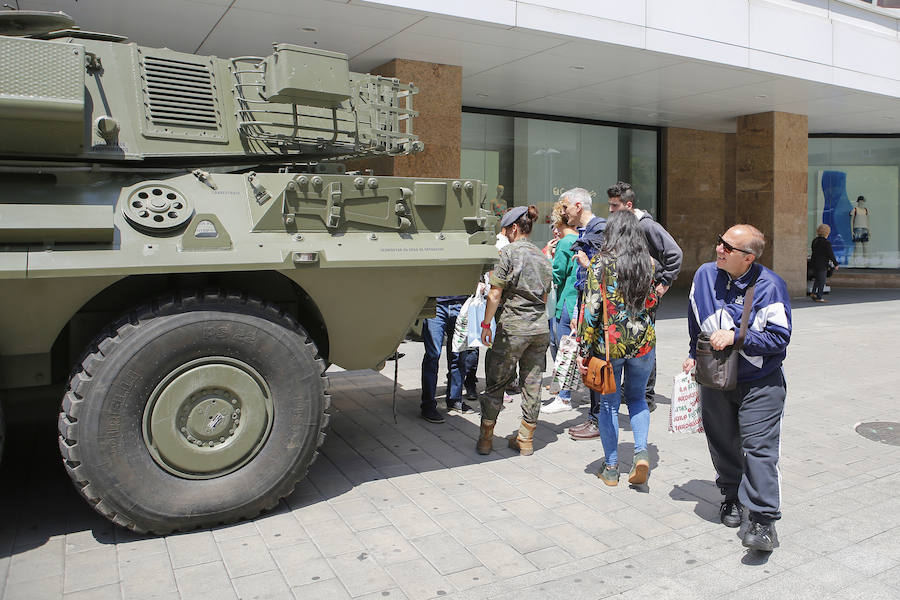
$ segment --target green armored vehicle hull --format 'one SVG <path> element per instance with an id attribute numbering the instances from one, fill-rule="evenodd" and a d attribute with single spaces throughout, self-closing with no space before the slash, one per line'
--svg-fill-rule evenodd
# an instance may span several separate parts
<path id="1" fill-rule="evenodd" d="M 63 388 L 58 440 L 65 466 L 81 493 L 98 511 L 123 527 L 160 533 L 244 519 L 276 504 L 305 474 L 324 438 L 330 402 L 324 370 L 329 362 L 347 369 L 379 368 L 395 350 L 412 322 L 433 310 L 435 296 L 468 292 L 493 257 L 493 218 L 481 208 L 484 193 L 480 181 L 403 178 L 344 173 L 338 158 L 417 152 L 423 147 L 412 131 L 412 87 L 395 80 L 348 72 L 346 56 L 279 44 L 271 57 L 226 60 L 129 45 L 111 35 L 34 28 L 28 37 L 0 36 L 0 341 L 0 389 L 8 400 L 27 396 L 28 390 Z"/>

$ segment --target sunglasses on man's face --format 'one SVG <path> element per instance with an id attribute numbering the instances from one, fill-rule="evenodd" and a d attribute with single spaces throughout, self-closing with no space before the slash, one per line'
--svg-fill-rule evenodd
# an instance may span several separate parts
<path id="1" fill-rule="evenodd" d="M 738 251 L 747 254 L 753 255 L 754 253 L 748 250 L 736 247 L 732 245 L 723 239 L 722 235 L 717 235 L 717 245 L 722 245 L 722 246 L 726 253 L 730 254 L 735 251 Z"/>

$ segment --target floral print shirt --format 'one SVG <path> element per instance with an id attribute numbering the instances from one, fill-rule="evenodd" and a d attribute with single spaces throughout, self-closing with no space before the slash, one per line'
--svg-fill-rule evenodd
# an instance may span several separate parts
<path id="1" fill-rule="evenodd" d="M 578 327 L 578 335 L 583 356 L 605 357 L 605 343 L 602 326 L 603 314 L 602 306 L 601 281 L 605 282 L 607 298 L 607 317 L 609 324 L 610 358 L 633 358 L 643 356 L 655 347 L 656 340 L 655 327 L 655 315 L 658 302 L 658 297 L 651 280 L 647 281 L 648 293 L 643 309 L 639 313 L 635 313 L 626 306 L 619 285 L 615 257 L 607 257 L 604 262 L 599 255 L 592 260 L 588 270 Z"/>

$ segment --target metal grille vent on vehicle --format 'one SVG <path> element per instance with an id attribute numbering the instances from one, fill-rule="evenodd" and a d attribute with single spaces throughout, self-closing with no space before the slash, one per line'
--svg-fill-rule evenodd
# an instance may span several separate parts
<path id="1" fill-rule="evenodd" d="M 192 216 L 194 211 L 187 198 L 176 189 L 165 185 L 147 184 L 132 191 L 122 208 L 124 216 L 136 229 L 149 233 L 159 233 L 168 232 L 179 228 L 186 224 Z"/>
<path id="2" fill-rule="evenodd" d="M 212 85 L 212 76 L 207 66 L 151 57 L 146 57 L 144 62 L 151 120 L 155 123 L 165 123 L 216 127 L 218 119 Z"/>
<path id="3" fill-rule="evenodd" d="M 144 135 L 150 137 L 172 137 L 202 141 L 225 141 L 215 79 L 210 63 L 181 60 L 177 58 L 145 55 L 139 50 L 139 60 L 143 82 L 143 95 L 145 110 Z"/>

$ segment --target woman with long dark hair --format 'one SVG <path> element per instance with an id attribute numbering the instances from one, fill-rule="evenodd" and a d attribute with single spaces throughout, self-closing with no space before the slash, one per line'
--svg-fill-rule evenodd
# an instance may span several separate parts
<path id="1" fill-rule="evenodd" d="M 609 354 L 614 370 L 617 389 L 614 393 L 603 395 L 594 404 L 600 406 L 595 416 L 606 457 L 597 476 L 607 485 L 616 486 L 619 480 L 618 457 L 618 412 L 622 395 L 619 387 L 624 387 L 624 398 L 628 408 L 634 439 L 634 458 L 628 481 L 633 484 L 647 483 L 650 465 L 647 444 L 650 416 L 645 397 L 645 388 L 655 361 L 655 314 L 658 298 L 653 284 L 654 264 L 648 251 L 645 236 L 635 215 L 628 211 L 615 211 L 607 220 L 602 251 L 591 261 L 583 304 L 583 317 L 579 326 L 579 336 L 585 361 L 592 356 L 605 357 L 606 346 L 603 328 L 608 328 Z M 605 287 L 607 322 L 603 323 L 603 297 L 601 286 Z"/>
<path id="2" fill-rule="evenodd" d="M 537 208 L 532 205 L 515 207 L 506 212 L 500 222 L 502 234 L 511 242 L 500 251 L 500 261 L 491 276 L 481 338 L 483 344 L 490 347 L 485 359 L 486 388 L 481 399 L 481 427 L 476 449 L 479 454 L 491 453 L 493 431 L 497 416 L 503 405 L 503 392 L 515 377 L 517 366 L 522 392 L 522 419 L 519 429 L 509 439 L 509 446 L 523 455 L 533 454 L 533 437 L 541 407 L 540 396 L 540 385 L 545 366 L 550 333 L 546 313 L 546 301 L 552 282 L 550 263 L 538 248 L 528 240 L 538 216 Z M 496 336 L 492 335 L 490 328 L 491 317 L 497 316 Z"/>

